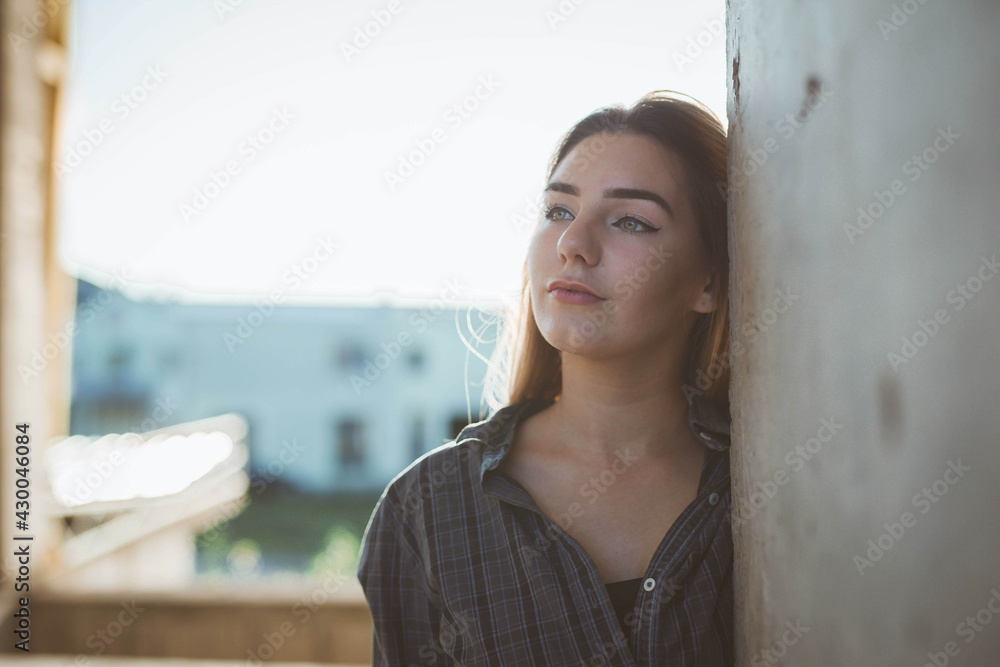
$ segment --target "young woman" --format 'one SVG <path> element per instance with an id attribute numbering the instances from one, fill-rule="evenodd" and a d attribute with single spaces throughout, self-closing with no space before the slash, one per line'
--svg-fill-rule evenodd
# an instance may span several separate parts
<path id="1" fill-rule="evenodd" d="M 730 514 L 728 368 L 728 261 L 726 215 L 726 136 L 720 121 L 703 106 L 666 91 L 655 91 L 630 106 L 601 108 L 579 122 L 563 139 L 548 169 L 542 212 L 525 261 L 521 309 L 498 349 L 491 379 L 506 376 L 508 398 L 491 417 L 463 428 L 456 440 L 425 454 L 390 482 L 376 506 L 363 539 L 358 572 L 374 621 L 374 665 L 651 665 L 720 666 L 732 664 L 732 544 Z"/>

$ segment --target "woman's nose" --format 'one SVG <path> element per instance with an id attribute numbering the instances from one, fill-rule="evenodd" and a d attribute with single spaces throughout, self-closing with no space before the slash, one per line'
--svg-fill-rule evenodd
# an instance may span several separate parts
<path id="1" fill-rule="evenodd" d="M 560 236 L 557 245 L 557 252 L 563 261 L 569 263 L 581 259 L 588 264 L 596 264 L 600 258 L 600 246 L 593 220 L 588 220 L 583 214 L 571 221 Z"/>

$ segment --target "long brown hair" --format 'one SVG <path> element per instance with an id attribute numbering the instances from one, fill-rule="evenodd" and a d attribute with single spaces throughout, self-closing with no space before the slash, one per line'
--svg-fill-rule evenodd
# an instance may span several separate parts
<path id="1" fill-rule="evenodd" d="M 684 99 L 674 91 L 658 90 L 645 95 L 628 108 L 619 104 L 598 109 L 581 120 L 563 137 L 547 169 L 546 184 L 573 147 L 588 137 L 598 134 L 607 136 L 628 133 L 649 137 L 677 155 L 685 166 L 690 198 L 699 230 L 700 240 L 713 272 L 716 306 L 712 313 L 699 314 L 688 339 L 684 372 L 684 392 L 701 395 L 728 411 L 729 367 L 728 279 L 729 271 L 727 225 L 727 139 L 724 127 L 713 112 L 693 98 Z M 561 391 L 562 380 L 560 352 L 543 338 L 533 317 L 528 278 L 527 256 L 522 269 L 522 285 L 518 307 L 502 319 L 501 332 L 486 374 L 484 399 L 494 409 L 530 398 L 556 399 Z"/>

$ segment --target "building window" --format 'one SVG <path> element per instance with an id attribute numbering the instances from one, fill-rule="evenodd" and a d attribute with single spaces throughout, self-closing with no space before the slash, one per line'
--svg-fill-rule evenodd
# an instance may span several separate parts
<path id="1" fill-rule="evenodd" d="M 363 465 L 365 457 L 364 432 L 364 423 L 358 418 L 348 418 L 338 422 L 337 429 L 339 462 L 342 469 L 358 468 Z"/>
<path id="2" fill-rule="evenodd" d="M 90 418 L 88 422 L 89 430 L 94 433 L 138 433 L 143 431 L 142 424 L 148 413 L 148 401 L 146 396 L 138 395 L 114 395 L 102 398 L 89 405 Z"/>
<path id="3" fill-rule="evenodd" d="M 161 353 L 159 360 L 161 369 L 165 371 L 176 371 L 181 365 L 181 352 L 175 348 L 171 348 Z"/>
<path id="4" fill-rule="evenodd" d="M 449 440 L 453 440 L 457 437 L 461 430 L 463 428 L 470 423 L 464 414 L 451 417 L 449 424 L 449 434 L 448 436 Z"/>
<path id="5" fill-rule="evenodd" d="M 107 358 L 107 366 L 110 372 L 115 375 L 121 374 L 131 363 L 133 356 L 133 349 L 126 345 L 116 345 Z"/>
<path id="6" fill-rule="evenodd" d="M 336 354 L 338 364 L 343 368 L 357 370 L 363 368 L 365 363 L 365 358 L 364 351 L 360 345 L 354 344 L 347 344 L 340 348 Z"/>

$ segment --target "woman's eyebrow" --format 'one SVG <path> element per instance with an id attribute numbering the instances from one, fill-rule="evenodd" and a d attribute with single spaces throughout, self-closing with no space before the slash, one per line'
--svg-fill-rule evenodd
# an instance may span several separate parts
<path id="1" fill-rule="evenodd" d="M 639 188 L 611 188 L 606 190 L 602 193 L 605 198 L 628 199 L 637 199 L 650 201 L 655 203 L 665 210 L 667 214 L 674 218 L 674 213 L 672 208 L 664 198 L 653 192 Z M 545 191 L 554 191 L 579 196 L 579 190 L 577 187 L 567 183 L 557 181 L 553 181 L 546 186 Z"/>

